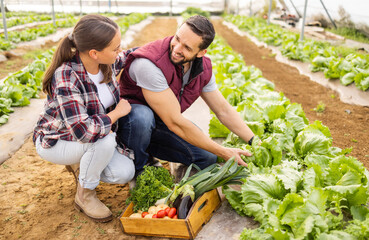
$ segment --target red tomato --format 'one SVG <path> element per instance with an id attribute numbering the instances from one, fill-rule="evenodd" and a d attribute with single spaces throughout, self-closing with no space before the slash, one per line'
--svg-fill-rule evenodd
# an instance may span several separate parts
<path id="1" fill-rule="evenodd" d="M 176 215 L 172 218 L 174 219 L 178 219 L 178 215 Z"/>
<path id="2" fill-rule="evenodd" d="M 163 218 L 165 215 L 165 210 L 159 210 L 157 213 L 157 218 Z"/>
<path id="3" fill-rule="evenodd" d="M 168 207 L 163 211 L 165 211 L 165 215 L 168 216 L 168 214 L 171 208 L 169 207 Z"/>
<path id="4" fill-rule="evenodd" d="M 168 213 L 168 217 L 173 218 L 176 214 L 176 208 L 170 208 L 170 209 Z"/>
<path id="5" fill-rule="evenodd" d="M 151 217 L 153 218 L 157 218 L 157 214 L 155 214 Z"/>
<path id="6" fill-rule="evenodd" d="M 142 218 L 143 218 L 148 214 L 150 213 L 146 212 L 142 212 Z"/>

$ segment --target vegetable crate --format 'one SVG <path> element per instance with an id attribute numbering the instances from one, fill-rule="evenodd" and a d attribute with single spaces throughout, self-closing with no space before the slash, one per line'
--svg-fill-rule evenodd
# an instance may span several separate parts
<path id="1" fill-rule="evenodd" d="M 131 203 L 122 214 L 120 218 L 121 223 L 124 233 L 129 234 L 149 236 L 168 237 L 173 238 L 194 239 L 201 229 L 203 225 L 207 223 L 212 216 L 213 212 L 219 208 L 221 203 L 221 200 L 217 188 L 205 193 L 194 202 L 186 218 L 187 219 L 175 219 L 141 218 L 143 219 L 135 218 L 128 218 L 133 212 L 133 204 Z"/>

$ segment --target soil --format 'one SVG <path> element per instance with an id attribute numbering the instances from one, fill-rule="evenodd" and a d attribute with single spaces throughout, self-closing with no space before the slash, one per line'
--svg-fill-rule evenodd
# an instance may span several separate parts
<path id="1" fill-rule="evenodd" d="M 35 60 L 33 56 L 31 57 L 25 57 L 24 55 L 27 53 L 32 52 L 37 53 L 41 53 L 57 45 L 57 43 L 52 41 L 48 41 L 43 44 L 41 48 L 31 47 L 17 47 L 17 48 L 6 51 L 5 50 L 2 54 L 6 56 L 8 60 L 3 62 L 0 62 L 0 79 L 2 79 L 6 77 L 10 74 L 25 67 L 29 64 Z"/>
<path id="2" fill-rule="evenodd" d="M 75 184 L 73 176 L 67 172 L 64 166 L 52 164 L 41 159 L 37 154 L 30 137 L 17 152 L 0 166 L 0 240 L 11 239 L 130 239 L 154 239 L 150 237 L 124 235 L 119 220 L 119 216 L 126 206 L 125 201 L 128 195 L 128 185 L 113 185 L 102 183 L 96 188 L 98 196 L 111 210 L 115 218 L 110 223 L 95 223 L 83 214 L 75 210 L 73 206 L 75 191 Z M 330 128 L 333 139 L 333 145 L 342 148 L 353 147 L 352 155 L 364 163 L 367 168 L 369 167 L 368 149 L 368 131 L 369 109 L 342 103 L 338 98 L 331 98 L 335 93 L 311 81 L 307 77 L 300 75 L 296 69 L 276 61 L 268 49 L 260 48 L 244 37 L 240 37 L 222 25 L 219 21 L 215 21 L 216 32 L 225 38 L 234 50 L 242 54 L 248 65 L 254 65 L 262 70 L 264 77 L 274 82 L 278 91 L 282 91 L 290 100 L 301 104 L 310 122 L 317 120 L 321 121 Z M 160 18 L 148 25 L 138 34 L 130 47 L 143 45 L 144 43 L 174 34 L 177 27 L 176 19 Z M 326 103 L 326 109 L 321 115 L 311 110 L 316 107 L 320 101 Z"/>

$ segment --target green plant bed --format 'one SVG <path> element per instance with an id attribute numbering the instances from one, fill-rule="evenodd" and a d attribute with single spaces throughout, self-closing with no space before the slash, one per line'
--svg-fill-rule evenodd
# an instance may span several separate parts
<path id="1" fill-rule="evenodd" d="M 326 30 L 336 34 L 344 37 L 348 39 L 354 40 L 360 42 L 369 44 L 369 38 L 363 34 L 363 33 L 356 29 L 349 28 L 343 27 L 345 28 L 330 29 L 326 29 Z"/>
<path id="2" fill-rule="evenodd" d="M 261 71 L 253 66 L 246 66 L 242 56 L 233 52 L 223 41 L 216 39 L 209 48 L 208 54 L 213 62 L 213 71 L 216 77 L 219 90 L 231 105 L 239 112 L 241 116 L 255 134 L 253 142 L 251 146 L 234 134 L 226 131 L 219 121 L 214 116 L 209 126 L 209 136 L 226 137 L 224 146 L 243 149 L 251 152 L 252 156 L 243 158 L 248 165 L 250 175 L 244 179 L 240 189 L 223 188 L 223 192 L 231 206 L 242 216 L 250 216 L 260 223 L 260 227 L 253 229 L 245 229 L 240 237 L 241 240 L 282 239 L 369 239 L 368 223 L 369 219 L 369 173 L 360 161 L 353 157 L 346 156 L 352 149 L 342 149 L 332 146 L 332 138 L 329 128 L 319 121 L 310 124 L 300 104 L 293 103 L 280 92 L 274 91 L 274 84 L 263 77 Z M 324 111 L 323 102 L 315 110 Z"/>

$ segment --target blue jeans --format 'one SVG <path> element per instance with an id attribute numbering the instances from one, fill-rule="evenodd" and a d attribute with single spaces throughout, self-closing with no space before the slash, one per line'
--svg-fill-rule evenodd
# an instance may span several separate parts
<path id="1" fill-rule="evenodd" d="M 151 108 L 147 106 L 139 104 L 131 104 L 132 108 L 129 114 L 119 119 L 119 128 L 117 134 L 119 141 L 134 151 L 136 172 L 141 171 L 148 160 L 149 156 L 156 157 L 162 160 L 181 163 L 188 166 L 193 163 L 202 169 L 216 162 L 217 156 L 207 151 L 192 145 L 184 140 L 168 129 L 166 125 L 162 122 L 160 118 L 155 115 Z"/>

